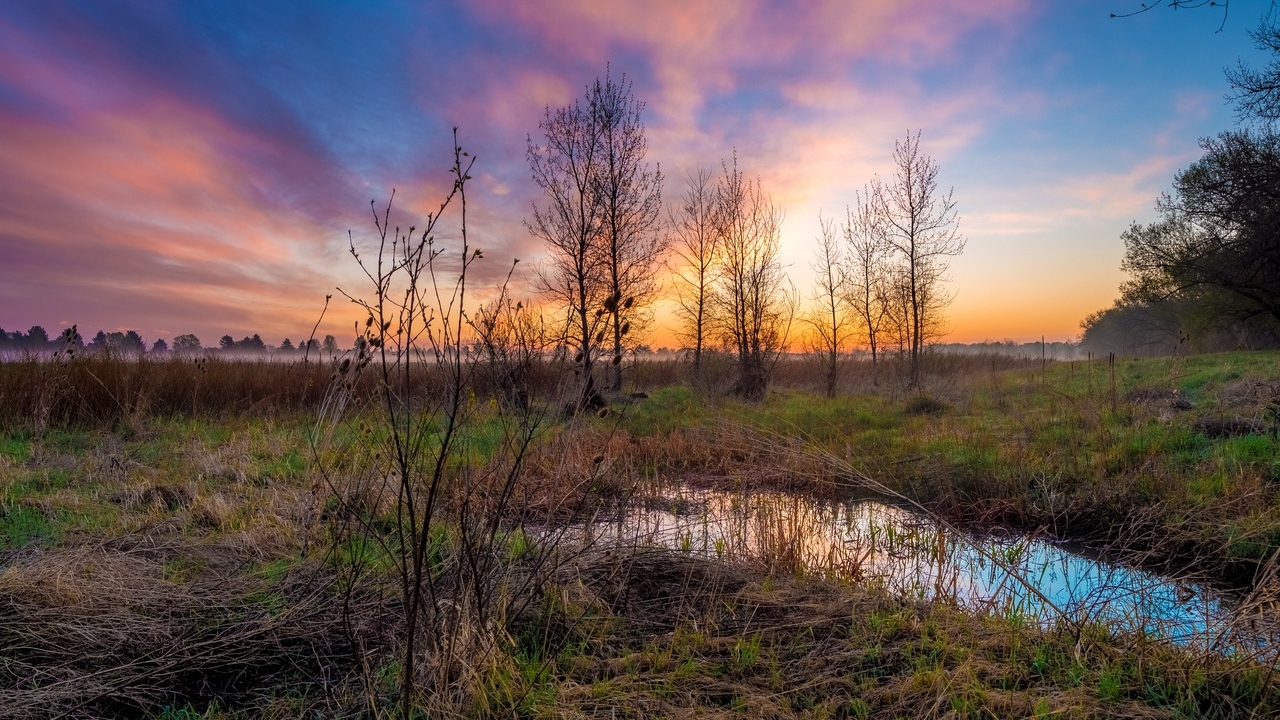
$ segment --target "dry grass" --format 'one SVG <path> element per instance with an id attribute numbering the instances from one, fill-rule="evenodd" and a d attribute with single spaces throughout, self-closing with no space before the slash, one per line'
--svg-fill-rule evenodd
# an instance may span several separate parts
<path id="1" fill-rule="evenodd" d="M 118 717 L 152 714 L 165 705 L 206 705 L 210 702 L 246 706 L 271 702 L 286 686 L 311 696 L 311 702 L 323 705 L 342 684 L 350 664 L 345 638 L 333 619 L 339 609 L 322 576 L 299 566 L 279 579 L 242 571 L 254 558 L 245 547 L 216 543 L 152 542 L 141 538 L 87 546 L 30 550 L 9 561 L 0 577 L 1 706 L 9 718 Z"/>
<path id="2" fill-rule="evenodd" d="M 11 430 L 26 425 L 40 433 L 49 428 L 88 427 L 141 428 L 149 418 L 179 416 L 221 416 L 229 414 L 260 414 L 290 412 L 319 403 L 332 370 L 326 363 L 281 363 L 265 361 L 206 359 L 132 359 L 95 355 L 60 361 L 33 358 L 0 362 L 0 429 Z"/>

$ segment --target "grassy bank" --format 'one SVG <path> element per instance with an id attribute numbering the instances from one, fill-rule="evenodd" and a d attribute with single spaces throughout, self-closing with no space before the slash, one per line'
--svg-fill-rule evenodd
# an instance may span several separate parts
<path id="1" fill-rule="evenodd" d="M 756 570 L 653 551 L 618 559 L 590 558 L 519 628 L 511 664 L 492 673 L 480 699 L 486 711 L 530 717 L 641 717 L 898 718 L 1267 717 L 1280 710 L 1275 686 L 1267 670 L 1251 663 L 1199 657 L 1136 638 L 1111 637 L 1103 626 L 1036 628 L 1017 615 L 974 616 L 943 603 L 910 603 L 855 585 L 764 575 Z"/>
<path id="2" fill-rule="evenodd" d="M 922 394 L 875 388 L 829 399 L 805 390 L 780 388 L 762 405 L 707 399 L 683 386 L 656 390 L 646 402 L 626 409 L 619 426 L 627 441 L 614 440 L 625 474 L 740 486 L 778 486 L 840 496 L 861 493 L 898 495 L 974 527 L 1010 526 L 1113 548 L 1148 563 L 1188 566 L 1234 583 L 1247 583 L 1280 546 L 1280 445 L 1274 432 L 1275 397 L 1280 389 L 1280 357 L 1273 353 L 1240 353 L 1182 358 L 1062 363 L 984 372 L 980 367 L 933 378 Z"/>

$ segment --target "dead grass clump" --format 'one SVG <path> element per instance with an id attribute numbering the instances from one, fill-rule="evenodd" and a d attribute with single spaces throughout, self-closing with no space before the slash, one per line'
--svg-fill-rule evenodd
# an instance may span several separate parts
<path id="1" fill-rule="evenodd" d="M 162 484 L 156 485 L 141 483 L 134 485 L 127 485 L 112 496 L 112 501 L 130 510 L 162 512 L 176 512 L 190 506 L 194 493 L 192 487 L 186 484 Z"/>
<path id="2" fill-rule="evenodd" d="M 904 407 L 904 412 L 909 415 L 939 415 L 947 411 L 950 407 L 945 403 L 929 396 L 921 394 L 918 394 L 908 401 Z"/>
<path id="3" fill-rule="evenodd" d="M 226 530 L 230 528 L 235 508 L 220 491 L 211 494 L 198 496 L 190 508 L 191 518 L 197 525 L 214 530 Z"/>
<path id="4" fill-rule="evenodd" d="M 701 620 L 716 597 L 742 589 L 750 581 L 750 575 L 744 568 L 726 563 L 717 563 L 662 550 L 628 549 L 624 547 L 603 551 L 570 568 L 582 584 L 599 598 L 615 613 L 632 616 L 638 624 L 671 628 L 676 622 Z M 561 581 L 573 581 L 573 577 L 562 572 Z"/>
<path id="5" fill-rule="evenodd" d="M 1202 433 L 1207 437 L 1216 439 L 1249 435 L 1262 435 L 1268 433 L 1268 428 L 1266 424 L 1260 421 L 1248 418 L 1235 417 L 1233 418 L 1204 418 L 1196 421 L 1193 426 L 1196 431 Z"/>
<path id="6" fill-rule="evenodd" d="M 24 552 L 0 574 L 0 705 L 6 718 L 151 716 L 167 705 L 204 707 L 215 701 L 223 708 L 249 704 L 283 684 L 306 687 L 324 677 L 335 684 L 326 689 L 318 688 L 313 702 L 323 706 L 346 672 L 348 652 L 341 630 L 331 619 L 337 615 L 336 601 L 315 569 L 272 579 L 233 570 L 244 562 L 220 552 L 175 546 L 143 546 L 131 548 L 84 547 Z M 171 581 L 184 564 L 202 567 L 191 582 Z"/>
<path id="7" fill-rule="evenodd" d="M 1272 387 L 1257 380 L 1252 378 L 1233 381 L 1223 384 L 1214 395 L 1218 403 L 1222 408 L 1239 410 L 1249 408 L 1257 410 L 1262 407 L 1275 393 Z"/>
<path id="8" fill-rule="evenodd" d="M 249 440 L 241 435 L 230 442 L 212 446 L 194 439 L 184 451 L 187 463 L 195 470 L 199 479 L 206 480 L 238 482 L 247 482 L 249 470 L 254 466 L 249 451 Z"/>
<path id="9" fill-rule="evenodd" d="M 1122 398 L 1125 403 L 1145 405 L 1155 409 L 1188 410 L 1192 408 L 1192 404 L 1179 390 L 1160 387 L 1143 387 L 1132 389 L 1126 392 Z"/>

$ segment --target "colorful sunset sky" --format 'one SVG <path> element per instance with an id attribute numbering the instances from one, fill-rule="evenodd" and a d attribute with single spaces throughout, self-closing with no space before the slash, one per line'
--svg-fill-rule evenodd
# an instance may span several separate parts
<path id="1" fill-rule="evenodd" d="M 733 153 L 785 210 L 784 260 L 799 291 L 808 293 L 819 212 L 837 217 L 872 176 L 888 174 L 894 141 L 917 129 L 955 194 L 968 249 L 951 264 L 950 341 L 1072 339 L 1085 315 L 1111 304 L 1122 278 L 1120 233 L 1132 222 L 1152 220 L 1154 200 L 1198 153 L 1197 139 L 1234 126 L 1223 67 L 1265 61 L 1248 37 L 1268 3 L 1235 1 L 1225 21 L 1218 10 L 1176 11 L 1164 7 L 1124 20 L 1109 15 L 1138 8 L 1139 0 L 835 0 L 804 2 L 665 0 L 618 2 L 591 0 L 424 2 L 103 1 L 18 0 L 0 5 L 0 326 L 11 331 L 41 324 L 53 333 L 75 322 L 82 331 L 137 329 L 148 341 L 193 332 L 210 346 L 222 335 L 260 334 L 270 343 L 306 337 L 334 287 L 364 293 L 346 243 L 371 241 L 370 199 L 381 205 L 395 188 L 401 226 L 417 223 L 447 189 L 451 126 L 477 160 L 468 208 L 472 239 L 486 254 L 478 284 L 492 288 L 515 258 L 532 267 L 541 250 L 521 223 L 539 197 L 525 161 L 525 146 L 547 107 L 564 106 L 607 69 L 632 81 L 645 109 L 650 158 L 668 178 L 663 199 L 677 199 L 686 173 L 699 166 L 716 170 Z M 355 311 L 338 296 L 322 330 L 348 340 Z M 654 347 L 674 342 L 662 321 L 649 335 Z"/>

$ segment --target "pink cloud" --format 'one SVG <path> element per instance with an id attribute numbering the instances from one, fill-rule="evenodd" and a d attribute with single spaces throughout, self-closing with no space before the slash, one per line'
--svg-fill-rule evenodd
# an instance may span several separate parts
<path id="1" fill-rule="evenodd" d="M 197 109 L 161 102 L 145 110 L 84 116 L 73 126 L 53 126 L 0 116 L 0 185 L 3 189 L 0 240 L 11 263 L 5 283 L 16 296 L 7 301 L 6 322 L 40 315 L 46 305 L 64 303 L 63 318 L 79 306 L 82 325 L 111 327 L 146 315 L 158 319 L 178 306 L 204 334 L 237 324 L 249 331 L 295 334 L 319 311 L 313 300 L 334 283 L 328 269 L 315 261 L 328 253 L 337 230 L 280 204 L 264 202 L 252 179 L 257 174 L 239 158 L 246 153 L 270 155 L 270 148 Z"/>

